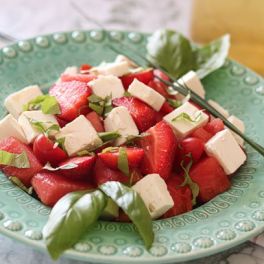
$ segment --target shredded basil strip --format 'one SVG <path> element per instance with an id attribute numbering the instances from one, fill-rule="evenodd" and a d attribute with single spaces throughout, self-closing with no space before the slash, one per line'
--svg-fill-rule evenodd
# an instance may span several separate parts
<path id="1" fill-rule="evenodd" d="M 14 167 L 19 168 L 30 168 L 30 163 L 26 152 L 24 150 L 22 153 L 18 154 L 12 153 L 2 150 L 0 150 L 0 164 Z"/>
<path id="2" fill-rule="evenodd" d="M 99 132 L 98 135 L 101 139 L 104 142 L 108 142 L 116 139 L 120 137 L 121 136 L 119 132 L 117 131 L 110 131 L 108 132 Z"/>
<path id="3" fill-rule="evenodd" d="M 122 147 L 119 148 L 118 159 L 118 169 L 122 172 L 127 176 L 129 176 L 130 175 L 129 170 L 129 166 L 128 159 L 127 155 L 126 148 Z"/>
<path id="4" fill-rule="evenodd" d="M 55 167 L 52 167 L 50 163 L 47 163 L 43 168 L 43 169 L 51 171 L 65 170 L 69 170 L 77 167 L 79 166 L 75 163 L 71 163 L 57 167 L 53 168 Z"/>
<path id="5" fill-rule="evenodd" d="M 33 191 L 33 187 L 32 186 L 28 188 L 22 183 L 20 179 L 14 176 L 10 176 L 9 178 L 11 182 L 12 182 L 16 185 L 21 189 L 30 195 L 32 195 Z"/>
<path id="6" fill-rule="evenodd" d="M 172 119 L 172 122 L 181 121 L 183 120 L 186 121 L 193 123 L 199 122 L 201 120 L 202 116 L 202 114 L 203 110 L 200 110 L 195 113 L 195 117 L 194 118 L 189 115 L 188 113 L 184 112 L 181 113 L 177 116 Z"/>
<path id="7" fill-rule="evenodd" d="M 55 131 L 56 132 L 60 131 L 60 126 L 57 124 L 52 123 L 54 122 L 43 122 L 39 121 L 29 118 L 28 119 L 30 123 L 35 129 L 49 137 L 51 134 L 51 133 Z"/>
<path id="8" fill-rule="evenodd" d="M 104 98 L 102 98 L 94 94 L 92 94 L 92 95 L 88 97 L 89 107 L 90 108 L 98 114 L 98 115 L 103 116 L 105 117 L 112 109 L 112 96 L 107 96 Z"/>

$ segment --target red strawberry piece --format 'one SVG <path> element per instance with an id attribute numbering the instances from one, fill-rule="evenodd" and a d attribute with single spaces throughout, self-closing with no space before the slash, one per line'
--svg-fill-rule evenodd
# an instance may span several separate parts
<path id="1" fill-rule="evenodd" d="M 60 78 L 62 82 L 66 82 L 77 81 L 87 83 L 96 78 L 96 76 L 91 74 L 62 74 Z"/>
<path id="2" fill-rule="evenodd" d="M 92 93 L 90 88 L 85 84 L 87 83 L 76 81 L 72 81 L 68 82 L 64 82 L 55 84 L 49 91 L 50 95 L 55 96 L 57 100 L 60 105 L 61 111 L 61 113 L 58 117 L 67 121 L 71 121 L 73 120 L 81 114 L 88 109 L 87 97 Z"/>
<path id="3" fill-rule="evenodd" d="M 130 148 L 126 148 L 126 150 L 128 161 L 129 167 L 133 168 L 138 167 L 143 158 L 144 154 L 144 150 L 140 148 L 132 147 Z M 98 155 L 99 159 L 101 159 L 105 165 L 112 169 L 118 169 L 118 162 L 119 152 L 118 150 L 114 152 L 99 153 Z"/>
<path id="4" fill-rule="evenodd" d="M 170 78 L 164 73 L 160 70 L 158 69 L 154 69 L 154 74 L 155 78 L 156 76 L 166 81 L 170 81 Z M 157 77 L 156 79 L 158 80 Z"/>
<path id="5" fill-rule="evenodd" d="M 122 183 L 128 183 L 129 181 L 129 177 L 120 172 L 121 171 L 111 169 L 106 166 L 100 159 L 97 159 L 95 164 L 94 171 L 94 181 L 98 186 L 108 181 L 118 181 Z"/>
<path id="6" fill-rule="evenodd" d="M 134 79 L 140 80 L 138 81 L 142 82 L 147 85 L 149 82 L 149 81 L 153 80 L 154 76 L 153 74 L 153 70 L 152 69 L 148 69 L 140 72 L 128 74 L 121 77 L 120 78 L 125 89 L 128 89 L 129 85 L 133 82 Z"/>
<path id="7" fill-rule="evenodd" d="M 201 127 L 197 129 L 192 133 L 192 135 L 190 136 L 201 139 L 203 142 L 207 142 L 212 136 L 213 138 L 213 134 L 209 133 L 208 131 L 203 128 L 205 127 Z"/>
<path id="8" fill-rule="evenodd" d="M 135 185 L 134 184 L 139 181 L 143 178 L 143 176 L 138 168 L 132 168 L 130 172 L 131 185 Z"/>
<path id="9" fill-rule="evenodd" d="M 65 151 L 63 151 L 60 147 L 56 146 L 54 147 L 55 143 L 50 140 L 49 138 L 42 134 L 35 139 L 35 140 L 33 144 L 33 151 L 36 156 L 40 162 L 44 165 L 48 162 L 53 166 L 59 165 L 58 164 L 58 163 L 66 159 L 67 159 L 68 156 Z"/>
<path id="10" fill-rule="evenodd" d="M 140 140 L 140 146 L 144 149 L 145 153 L 143 160 L 141 164 L 141 171 L 143 174 L 158 173 L 162 178 L 167 179 L 169 176 L 171 171 L 176 147 L 177 143 L 177 140 L 170 126 L 163 121 L 161 121 L 151 128 L 146 132 L 148 135 Z"/>
<path id="11" fill-rule="evenodd" d="M 29 147 L 18 140 L 12 137 L 11 137 L 0 140 L 0 149 L 11 153 L 20 154 L 24 151 L 26 153 L 29 160 L 30 166 L 30 168 L 17 168 L 10 166 L 1 166 L 2 171 L 3 171 L 6 176 L 14 176 L 20 179 L 23 184 L 28 187 L 30 186 L 31 178 L 42 169 L 42 166 Z"/>
<path id="12" fill-rule="evenodd" d="M 95 112 L 93 111 L 89 113 L 86 116 L 86 117 L 91 123 L 97 132 L 102 132 L 106 131 L 104 129 L 103 121 L 102 118 Z"/>
<path id="13" fill-rule="evenodd" d="M 87 71 L 91 69 L 93 67 L 91 65 L 87 64 L 82 64 L 80 67 L 80 72 Z"/>
<path id="14" fill-rule="evenodd" d="M 113 100 L 113 105 L 116 106 L 122 106 L 126 107 L 132 116 L 140 132 L 144 132 L 145 131 L 156 123 L 156 120 L 157 112 L 152 108 L 143 102 L 136 98 L 132 97 L 120 97 L 122 98 L 117 98 Z"/>
<path id="15" fill-rule="evenodd" d="M 73 180 L 89 180 L 89 179 L 91 175 L 92 171 L 96 158 L 95 156 L 85 156 L 81 157 L 74 157 L 60 163 L 59 166 L 66 166 L 72 164 L 74 164 L 78 166 L 71 169 L 63 169 L 59 170 L 59 174 Z"/>
<path id="16" fill-rule="evenodd" d="M 168 88 L 165 84 L 157 80 L 153 80 L 148 83 L 148 86 L 155 90 L 155 91 L 159 93 L 166 98 L 170 98 L 175 99 L 175 97 L 171 95 L 167 92 L 167 88 Z"/>
<path id="17" fill-rule="evenodd" d="M 67 121 L 62 119 L 57 116 L 56 115 L 57 122 L 58 122 L 60 127 L 62 128 L 69 122 Z"/>
<path id="18" fill-rule="evenodd" d="M 169 103 L 165 101 L 160 110 L 160 112 L 164 115 L 171 113 L 174 109 Z"/>
<path id="19" fill-rule="evenodd" d="M 120 209 L 119 214 L 119 215 L 116 220 L 116 221 L 121 222 L 125 222 L 126 223 L 131 222 L 130 218 L 128 216 L 124 211 Z"/>
<path id="20" fill-rule="evenodd" d="M 190 176 L 194 182 L 198 183 L 199 189 L 199 193 L 198 198 L 202 203 L 209 201 L 217 195 L 229 189 L 231 185 L 228 177 L 225 173 L 220 165 L 215 158 L 211 157 L 207 157 L 192 167 L 190 171 Z"/>
<path id="21" fill-rule="evenodd" d="M 32 179 L 32 185 L 42 203 L 48 206 L 51 206 L 55 205 L 57 201 L 68 193 L 83 190 L 89 190 L 95 188 L 90 183 L 77 181 L 73 181 L 66 178 L 57 173 L 50 172 L 46 171 L 41 171 L 35 175 Z"/>
<path id="22" fill-rule="evenodd" d="M 204 128 L 205 130 L 213 135 L 214 135 L 219 132 L 225 129 L 223 121 L 219 118 L 216 118 L 214 119 L 205 125 Z"/>

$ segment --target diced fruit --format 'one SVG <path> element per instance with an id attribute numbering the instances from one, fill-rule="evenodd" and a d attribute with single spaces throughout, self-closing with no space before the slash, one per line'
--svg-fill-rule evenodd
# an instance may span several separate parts
<path id="1" fill-rule="evenodd" d="M 168 180 L 167 184 L 168 190 L 174 202 L 174 206 L 168 211 L 163 215 L 163 218 L 167 218 L 182 214 L 191 210 L 192 210 L 192 193 L 189 187 L 187 186 L 180 186 L 183 182 L 183 177 L 181 177 L 177 175 L 174 175 Z"/>
<path id="2" fill-rule="evenodd" d="M 26 152 L 28 158 L 30 163 L 30 168 L 17 168 L 9 166 L 2 166 L 2 170 L 6 176 L 14 176 L 20 179 L 26 187 L 30 186 L 31 178 L 42 169 L 42 166 L 28 146 L 22 143 L 18 140 L 12 137 L 11 137 L 0 140 L 0 150 L 4 150 L 11 153 L 19 154 L 23 152 Z"/>
<path id="3" fill-rule="evenodd" d="M 59 166 L 66 166 L 72 164 L 73 164 L 77 165 L 78 166 L 71 169 L 62 169 L 58 171 L 61 175 L 70 179 L 75 180 L 89 180 L 96 158 L 95 156 L 84 156 L 82 157 L 74 157 L 69 159 L 65 161 L 60 163 Z"/>
<path id="4" fill-rule="evenodd" d="M 147 85 L 152 88 L 157 92 L 159 93 L 166 98 L 170 97 L 174 98 L 173 96 L 169 95 L 169 93 L 167 91 L 167 86 L 161 82 L 156 80 L 151 80 L 153 81 L 150 81 Z"/>
<path id="5" fill-rule="evenodd" d="M 102 132 L 106 131 L 104 129 L 103 122 L 102 118 L 95 112 L 93 111 L 89 113 L 86 116 L 86 117 L 91 123 L 97 132 Z"/>
<path id="6" fill-rule="evenodd" d="M 40 162 L 44 165 L 49 162 L 52 166 L 56 166 L 57 165 L 68 157 L 65 151 L 63 151 L 60 147 L 53 145 L 56 144 L 49 139 L 49 138 L 42 134 L 35 139 L 35 140 L 33 144 L 33 151 L 36 156 Z"/>
<path id="7" fill-rule="evenodd" d="M 57 121 L 60 127 L 62 128 L 69 122 L 67 121 L 62 119 L 57 116 L 56 117 Z"/>
<path id="8" fill-rule="evenodd" d="M 55 84 L 50 90 L 49 93 L 54 96 L 55 96 L 60 105 L 61 110 L 61 114 L 58 117 L 67 121 L 71 121 L 81 114 L 81 110 L 84 110 L 84 108 L 88 108 L 87 99 L 88 96 L 91 95 L 91 90 L 85 83 L 77 81 L 72 81 L 68 82 L 64 82 Z"/>
<path id="9" fill-rule="evenodd" d="M 126 148 L 127 157 L 128 161 L 129 167 L 138 167 L 144 155 L 144 153 L 143 149 L 139 148 Z M 104 163 L 107 166 L 112 169 L 118 169 L 118 162 L 119 152 L 118 150 L 114 152 L 111 152 L 99 153 L 98 156 Z"/>
<path id="10" fill-rule="evenodd" d="M 190 171 L 190 176 L 192 180 L 198 184 L 199 188 L 199 192 L 198 199 L 202 202 L 206 202 L 210 200 L 219 194 L 225 191 L 230 188 L 230 182 L 228 177 L 220 165 L 215 158 L 211 157 L 207 157 L 192 167 Z"/>
<path id="11" fill-rule="evenodd" d="M 119 215 L 116 219 L 116 221 L 121 222 L 128 222 L 126 223 L 130 222 L 131 222 L 131 221 L 127 214 L 121 209 L 119 211 Z"/>
<path id="12" fill-rule="evenodd" d="M 143 84 L 148 84 L 154 78 L 153 71 L 152 69 L 148 69 L 140 72 L 132 73 L 125 75 L 121 77 L 120 78 L 122 82 L 125 89 L 128 89 L 129 85 L 133 82 L 134 79 L 140 80 L 138 81 L 145 83 Z"/>
<path id="13" fill-rule="evenodd" d="M 130 172 L 130 177 L 131 185 L 133 185 L 137 182 L 141 180 L 144 176 L 143 176 L 138 168 L 132 168 Z"/>
<path id="14" fill-rule="evenodd" d="M 171 107 L 169 103 L 165 101 L 160 110 L 160 112 L 164 115 L 171 113 L 174 109 L 175 108 Z"/>
<path id="15" fill-rule="evenodd" d="M 80 72 L 87 71 L 91 69 L 93 67 L 91 65 L 87 64 L 82 64 L 80 67 Z"/>
<path id="16" fill-rule="evenodd" d="M 95 164 L 94 171 L 94 181 L 98 186 L 108 181 L 118 181 L 122 183 L 128 183 L 129 181 L 129 177 L 117 170 L 113 170 L 109 168 L 99 159 L 97 159 Z"/>
<path id="17" fill-rule="evenodd" d="M 154 69 L 154 76 L 156 76 L 166 81 L 170 81 L 170 78 L 164 73 L 160 70 L 158 69 Z"/>
<path id="18" fill-rule="evenodd" d="M 217 118 L 215 119 L 214 119 L 204 126 L 204 129 L 211 134 L 214 135 L 219 132 L 225 129 L 224 124 L 222 120 L 218 118 Z"/>
<path id="19" fill-rule="evenodd" d="M 41 171 L 35 175 L 32 179 L 32 185 L 42 203 L 48 206 L 53 206 L 61 198 L 65 195 L 71 192 L 83 190 L 89 190 L 95 188 L 89 183 L 85 182 L 73 181 L 66 178 L 57 173 L 50 172 L 46 171 Z"/>
<path id="20" fill-rule="evenodd" d="M 144 132 L 156 123 L 156 118 L 157 112 L 152 108 L 143 102 L 138 99 L 134 97 L 122 97 L 113 100 L 113 105 L 116 106 L 122 106 L 126 107 L 133 118 L 140 132 Z"/>
<path id="21" fill-rule="evenodd" d="M 207 131 L 202 127 L 197 129 L 190 135 L 193 137 L 201 139 L 204 143 L 208 141 L 213 135 Z"/>
<path id="22" fill-rule="evenodd" d="M 73 74 L 75 75 L 69 74 L 62 74 L 60 78 L 61 78 L 61 82 L 66 82 L 77 81 L 87 83 L 96 78 L 98 78 L 95 75 L 91 74 Z"/>
<path id="23" fill-rule="evenodd" d="M 141 170 L 143 174 L 158 173 L 161 177 L 165 179 L 169 177 L 172 168 L 172 164 L 174 157 L 175 150 L 176 148 L 177 140 L 170 126 L 163 121 L 161 121 L 147 131 L 147 135 L 140 140 L 140 146 L 144 149 L 145 153 L 143 160 L 141 164 Z"/>

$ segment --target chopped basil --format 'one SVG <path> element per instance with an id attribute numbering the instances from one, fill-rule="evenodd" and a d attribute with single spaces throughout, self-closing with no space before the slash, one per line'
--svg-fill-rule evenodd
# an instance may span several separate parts
<path id="1" fill-rule="evenodd" d="M 47 163 L 43 168 L 43 169 L 51 171 L 66 170 L 72 169 L 77 167 L 79 166 L 75 163 L 71 163 L 57 167 L 53 168 L 55 167 L 52 167 L 50 163 Z"/>
<path id="2" fill-rule="evenodd" d="M 111 131 L 107 132 L 99 132 L 98 135 L 101 139 L 104 142 L 108 142 L 116 139 L 120 137 L 120 135 L 118 131 Z"/>
<path id="3" fill-rule="evenodd" d="M 81 157 L 84 156 L 93 156 L 96 154 L 93 152 L 91 152 L 87 150 L 84 150 L 77 152 L 77 156 Z"/>
<path id="4" fill-rule="evenodd" d="M 154 233 L 152 227 L 152 221 L 148 210 L 142 199 L 138 193 L 131 188 L 124 185 L 119 182 L 113 181 L 109 181 L 99 186 L 100 191 L 101 190 L 117 204 L 129 217 L 136 227 L 138 232 L 142 238 L 144 242 L 147 249 L 150 248 L 154 240 Z"/>
<path id="5" fill-rule="evenodd" d="M 172 122 L 181 121 L 183 120 L 186 121 L 190 122 L 195 123 L 200 121 L 202 117 L 202 114 L 203 110 L 200 110 L 195 113 L 195 117 L 194 118 L 189 115 L 188 113 L 184 112 L 181 113 L 177 116 L 172 119 Z"/>
<path id="6" fill-rule="evenodd" d="M 35 129 L 49 137 L 52 132 L 58 132 L 60 130 L 60 126 L 51 122 L 43 122 L 39 121 L 29 118 L 28 119 L 31 124 Z M 47 125 L 51 124 L 50 125 L 50 126 Z"/>
<path id="7" fill-rule="evenodd" d="M 106 98 L 102 98 L 94 94 L 92 94 L 92 95 L 88 97 L 89 107 L 90 108 L 98 114 L 98 115 L 103 116 L 105 117 L 112 109 L 112 96 L 107 96 Z"/>
<path id="8" fill-rule="evenodd" d="M 182 102 L 179 100 L 168 98 L 167 100 L 171 107 L 172 106 L 173 108 L 177 108 L 182 105 Z"/>
<path id="9" fill-rule="evenodd" d="M 118 169 L 127 176 L 129 176 L 130 175 L 129 170 L 129 166 L 128 159 L 127 155 L 126 148 L 122 147 L 119 148 L 118 159 Z"/>
<path id="10" fill-rule="evenodd" d="M 19 168 L 30 168 L 30 163 L 27 155 L 25 151 L 24 151 L 20 154 L 11 153 L 3 150 L 0 150 L 0 164 L 14 167 Z"/>
<path id="11" fill-rule="evenodd" d="M 46 95 L 42 95 L 38 96 L 34 99 L 30 101 L 22 107 L 24 111 L 39 110 L 43 110 L 41 111 L 45 114 L 59 114 L 61 113 L 59 104 L 54 96 Z"/>
<path id="12" fill-rule="evenodd" d="M 60 138 L 56 139 L 56 142 L 60 148 L 64 150 L 66 152 L 67 152 L 65 146 L 65 137 Z"/>
<path id="13" fill-rule="evenodd" d="M 107 198 L 99 189 L 94 191 L 82 191 L 69 193 L 58 201 L 51 211 L 48 221 L 43 229 L 43 236 L 48 250 L 51 256 L 54 260 L 58 259 L 61 254 L 66 250 L 70 248 L 79 241 L 82 236 L 86 233 L 88 229 L 92 227 L 103 211 L 107 202 Z"/>
<path id="14" fill-rule="evenodd" d="M 119 147 L 108 147 L 104 149 L 103 148 L 102 153 L 113 152 L 113 153 L 118 151 L 119 149 Z"/>
<path id="15" fill-rule="evenodd" d="M 14 176 L 10 176 L 12 177 L 9 177 L 10 181 L 14 183 L 16 185 L 21 189 L 30 195 L 33 193 L 33 187 L 31 187 L 27 188 L 21 181 L 20 179 Z"/>

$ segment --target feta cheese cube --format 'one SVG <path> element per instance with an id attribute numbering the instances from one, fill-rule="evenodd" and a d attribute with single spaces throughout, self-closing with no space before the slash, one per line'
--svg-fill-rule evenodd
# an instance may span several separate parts
<path id="1" fill-rule="evenodd" d="M 54 124 L 58 124 L 58 123 L 54 115 L 44 114 L 41 110 L 37 110 L 35 111 L 26 111 L 21 114 L 18 119 L 18 123 L 21 127 L 25 135 L 26 139 L 28 143 L 32 143 L 37 136 L 41 134 L 41 132 L 36 129 L 31 123 L 30 120 L 42 122 L 46 129 Z"/>
<path id="2" fill-rule="evenodd" d="M 228 129 L 219 132 L 213 137 L 205 144 L 205 150 L 208 156 L 212 156 L 217 159 L 220 164 L 223 168 L 226 174 L 229 175 L 233 173 L 245 162 L 246 158 L 246 156 L 244 152 L 239 145 L 232 134 Z"/>
<path id="3" fill-rule="evenodd" d="M 228 119 L 229 122 L 233 124 L 233 125 L 237 127 L 238 131 L 239 129 L 243 134 L 245 131 L 245 126 L 242 120 L 241 120 L 235 116 L 233 115 L 231 115 Z M 243 146 L 244 142 L 243 138 L 242 138 L 236 134 L 236 133 L 230 130 L 236 140 L 239 144 L 241 146 Z"/>
<path id="4" fill-rule="evenodd" d="M 112 97 L 112 99 L 121 97 L 123 96 L 125 91 L 122 84 L 121 80 L 115 76 L 111 75 L 106 76 L 100 75 L 97 79 L 90 81 L 88 84 L 91 88 L 94 94 L 100 97 L 104 98 L 111 95 Z"/>
<path id="5" fill-rule="evenodd" d="M 117 77 L 119 77 L 129 73 L 130 67 L 128 62 L 126 61 L 122 61 L 120 62 L 106 63 L 102 63 L 102 64 L 96 67 L 94 67 L 89 71 L 97 75 L 113 75 Z"/>
<path id="6" fill-rule="evenodd" d="M 30 101 L 38 96 L 43 95 L 42 91 L 40 90 L 39 86 L 35 85 L 31 86 L 29 86 L 17 92 L 13 93 L 6 98 L 4 104 L 7 110 L 16 118 L 20 117 L 19 116 L 23 111 L 23 106 Z"/>
<path id="7" fill-rule="evenodd" d="M 24 133 L 22 129 L 19 125 L 16 119 L 10 114 L 9 114 L 3 118 L 0 122 L 0 140 L 11 136 L 21 141 L 22 142 L 27 144 L 28 143 L 25 137 Z"/>
<path id="8" fill-rule="evenodd" d="M 167 188 L 165 181 L 161 178 L 159 174 L 150 174 L 148 175 L 147 175 L 135 184 L 135 185 L 131 187 L 140 195 L 149 211 L 150 214 L 152 219 L 154 219 L 158 218 L 168 211 L 168 210 L 174 206 L 174 202 Z"/>
<path id="9" fill-rule="evenodd" d="M 230 117 L 229 116 L 229 112 L 224 108 L 216 102 L 212 100 L 208 100 L 208 103 L 213 107 L 219 112 L 226 118 Z"/>
<path id="10" fill-rule="evenodd" d="M 131 95 L 141 100 L 152 107 L 154 110 L 159 111 L 164 103 L 165 102 L 165 98 L 160 94 L 153 89 L 141 82 L 136 79 L 134 79 L 132 83 L 130 85 L 128 91 Z"/>
<path id="11" fill-rule="evenodd" d="M 63 138 L 65 139 L 64 144 L 66 150 L 69 156 L 73 156 L 80 151 L 84 150 L 88 150 L 89 151 L 94 149 L 101 145 L 103 143 L 101 139 L 99 137 L 96 131 L 90 122 L 82 115 L 81 115 L 74 120 L 61 129 L 59 133 L 55 135 L 57 139 Z"/>
<path id="12" fill-rule="evenodd" d="M 77 66 L 70 66 L 66 68 L 62 74 L 65 74 L 74 75 L 79 73 L 79 70 Z M 60 78 L 55 82 L 57 83 L 61 82 L 61 78 Z"/>
<path id="13" fill-rule="evenodd" d="M 184 75 L 179 79 L 177 81 L 182 85 L 186 86 L 194 92 L 196 93 L 203 98 L 205 98 L 205 91 L 201 82 L 197 74 L 193 71 L 190 71 Z"/>
<path id="14" fill-rule="evenodd" d="M 115 63 L 126 62 L 128 63 L 130 67 L 134 68 L 138 66 L 132 61 L 130 59 L 123 55 L 119 54 L 119 56 L 118 54 L 115 60 Z"/>
<path id="15" fill-rule="evenodd" d="M 196 107 L 190 103 L 188 102 L 187 102 L 177 108 L 172 112 L 163 117 L 163 118 L 173 129 L 177 137 L 185 137 L 190 134 L 196 129 L 204 125 L 208 122 L 209 117 L 205 113 L 201 111 Z M 189 115 L 192 120 L 194 120 L 193 122 L 189 120 L 181 119 L 182 118 L 177 119 L 177 116 L 178 117 L 184 113 L 188 115 Z"/>
<path id="16" fill-rule="evenodd" d="M 116 140 L 114 144 L 118 146 L 122 144 L 126 141 L 126 137 L 129 136 L 135 136 L 139 134 L 138 128 L 137 127 L 127 108 L 121 106 L 113 109 L 112 110 L 108 115 L 104 121 L 105 130 L 108 131 L 117 131 L 120 133 L 121 137 L 117 139 Z"/>

